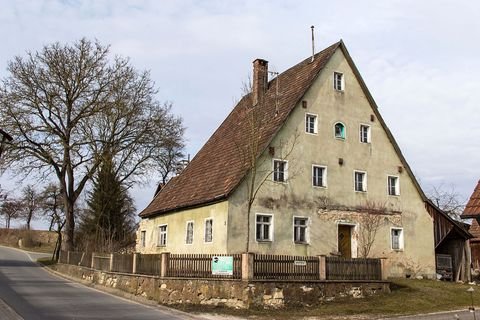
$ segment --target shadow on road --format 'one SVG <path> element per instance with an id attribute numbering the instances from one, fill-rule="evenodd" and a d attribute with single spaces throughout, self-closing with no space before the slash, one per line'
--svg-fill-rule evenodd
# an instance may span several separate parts
<path id="1" fill-rule="evenodd" d="M 29 261 L 10 260 L 0 260 L 0 267 L 40 267 L 39 265 L 33 262 Z"/>

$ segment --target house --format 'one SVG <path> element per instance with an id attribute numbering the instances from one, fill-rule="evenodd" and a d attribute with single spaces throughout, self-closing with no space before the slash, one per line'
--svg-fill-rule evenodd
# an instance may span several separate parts
<path id="1" fill-rule="evenodd" d="M 468 230 L 468 226 L 460 222 L 453 219 L 430 200 L 425 201 L 427 210 L 434 220 L 434 237 L 435 243 L 436 265 L 437 274 L 442 275 L 442 279 L 454 281 L 471 281 L 471 273 L 470 240 L 474 236 L 466 230 Z"/>
<path id="2" fill-rule="evenodd" d="M 236 253 L 247 252 L 309 256 L 320 255 L 333 255 L 347 257 L 385 257 L 390 276 L 421 275 L 433 277 L 435 273 L 435 261 L 433 220 L 424 206 L 425 197 L 402 153 L 381 116 L 375 102 L 350 56 L 342 40 L 317 53 L 269 80 L 268 61 L 258 59 L 253 62 L 252 91 L 244 96 L 180 175 L 165 185 L 152 201 L 140 214 L 137 249 L 143 253 Z"/>
<path id="3" fill-rule="evenodd" d="M 461 216 L 462 219 L 472 219 L 472 223 L 469 230 L 473 237 L 470 241 L 471 253 L 471 259 L 474 269 L 480 269 L 480 205 L 480 180 L 479 180 Z"/>

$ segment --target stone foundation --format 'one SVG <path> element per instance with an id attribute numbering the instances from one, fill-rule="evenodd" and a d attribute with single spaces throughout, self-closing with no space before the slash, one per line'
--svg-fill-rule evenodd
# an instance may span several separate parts
<path id="1" fill-rule="evenodd" d="M 152 300 L 164 305 L 181 304 L 191 304 L 221 306 L 241 309 L 252 308 L 265 308 L 276 309 L 300 306 L 306 307 L 316 305 L 322 302 L 331 301 L 339 297 L 361 298 L 369 295 L 390 292 L 389 283 L 385 281 L 298 281 L 250 281 L 219 279 L 191 279 L 163 278 L 150 276 L 105 272 L 77 266 L 62 264 L 58 264 L 52 267 L 56 271 L 87 282 L 121 290 L 130 294 Z"/>

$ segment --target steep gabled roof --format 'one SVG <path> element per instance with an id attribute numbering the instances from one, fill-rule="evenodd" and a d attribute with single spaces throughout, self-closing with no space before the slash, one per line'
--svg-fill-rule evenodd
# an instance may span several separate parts
<path id="1" fill-rule="evenodd" d="M 247 116 L 251 103 L 251 94 L 244 96 L 224 121 L 179 176 L 165 185 L 149 205 L 140 214 L 141 218 L 166 212 L 200 205 L 225 199 L 235 188 L 240 182 L 246 173 L 247 167 L 239 153 L 242 143 L 247 144 L 245 137 L 248 130 L 250 130 Z M 265 93 L 265 102 L 263 108 L 256 111 L 272 117 L 258 116 L 263 119 L 271 119 L 260 126 L 260 151 L 263 151 L 266 146 L 285 121 L 292 110 L 313 82 L 313 81 L 340 44 L 340 41 L 316 54 L 312 63 L 310 57 L 282 73 L 268 83 L 268 87 Z M 275 112 L 277 107 L 277 115 L 273 116 Z"/>
<path id="2" fill-rule="evenodd" d="M 480 218 L 480 180 L 479 180 L 464 210 L 464 211 L 461 216 L 463 218 Z"/>
<path id="3" fill-rule="evenodd" d="M 250 128 L 247 115 L 252 106 L 251 94 L 245 95 L 179 176 L 167 183 L 151 202 L 140 214 L 142 218 L 213 203 L 226 199 L 235 189 L 246 175 L 248 168 L 239 150 L 246 149 L 249 142 L 245 139 Z M 401 161 L 423 200 L 426 198 L 393 136 L 380 115 L 376 104 L 346 48 L 342 40 L 316 54 L 313 62 L 310 57 L 285 71 L 269 82 L 265 94 L 265 101 L 261 109 L 257 109 L 259 119 L 269 119 L 262 123 L 259 129 L 259 157 L 281 128 L 294 108 L 300 101 L 336 50 L 340 47 L 372 107 L 373 111 L 386 133 Z"/>

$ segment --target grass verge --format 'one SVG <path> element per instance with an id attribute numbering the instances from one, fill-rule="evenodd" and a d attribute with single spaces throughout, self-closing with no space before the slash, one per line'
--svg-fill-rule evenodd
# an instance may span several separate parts
<path id="1" fill-rule="evenodd" d="M 347 316 L 355 316 L 359 318 L 370 319 L 386 316 L 407 315 L 428 313 L 461 309 L 467 309 L 471 304 L 471 294 L 466 291 L 471 285 L 429 280 L 416 280 L 398 279 L 391 282 L 391 293 L 357 299 L 349 298 L 341 298 L 330 302 L 320 303 L 316 306 L 305 308 L 289 308 L 282 310 L 236 310 L 228 308 L 180 305 L 175 307 L 184 311 L 199 313 L 213 313 L 261 319 L 297 319 L 313 317 L 319 317 L 323 319 L 330 317 L 335 318 Z M 480 305 L 480 286 L 474 286 L 473 299 L 474 305 Z"/>
<path id="2" fill-rule="evenodd" d="M 58 262 L 54 260 L 53 259 L 52 261 L 50 257 L 44 257 L 46 258 L 41 258 L 37 259 L 37 262 L 45 266 L 49 266 L 54 265 Z"/>

